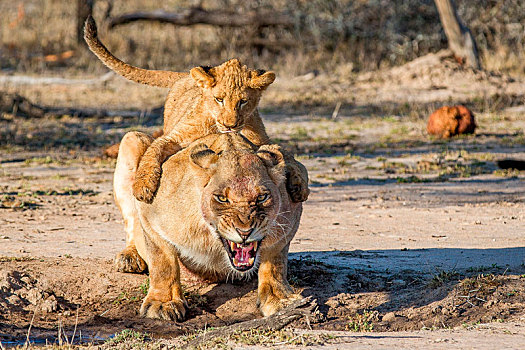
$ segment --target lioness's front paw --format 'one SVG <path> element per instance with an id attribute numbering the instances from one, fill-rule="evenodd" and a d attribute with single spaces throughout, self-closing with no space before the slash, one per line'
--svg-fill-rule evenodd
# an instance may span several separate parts
<path id="1" fill-rule="evenodd" d="M 286 187 L 289 194 L 293 202 L 302 202 L 306 201 L 310 193 L 308 186 L 308 180 L 303 178 L 299 172 L 292 168 L 287 177 Z"/>
<path id="2" fill-rule="evenodd" d="M 118 272 L 137 273 L 142 273 L 147 270 L 147 265 L 145 261 L 141 258 L 135 246 L 128 246 L 118 254 L 115 258 L 114 263 L 116 268 Z"/>
<path id="3" fill-rule="evenodd" d="M 139 168 L 136 175 L 135 180 L 132 186 L 134 197 L 140 201 L 148 203 L 152 202 L 159 184 L 161 174 L 160 169 L 146 170 L 142 170 Z"/>
<path id="4" fill-rule="evenodd" d="M 259 307 L 261 311 L 264 316 L 269 316 L 281 310 L 294 301 L 301 299 L 303 297 L 299 294 L 290 294 L 285 298 L 279 298 L 274 295 L 268 296 L 265 300 L 260 302 Z"/>
<path id="5" fill-rule="evenodd" d="M 163 302 L 146 297 L 142 304 L 140 311 L 141 316 L 149 318 L 160 319 L 171 321 L 183 321 L 185 317 L 186 312 L 185 303 L 182 299 Z"/>

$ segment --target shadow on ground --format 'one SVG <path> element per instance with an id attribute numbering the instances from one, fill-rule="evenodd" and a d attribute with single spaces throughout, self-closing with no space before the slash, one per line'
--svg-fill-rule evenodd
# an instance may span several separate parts
<path id="1" fill-rule="evenodd" d="M 377 330 L 409 330 L 435 327 L 439 328 L 509 319 L 521 314 L 525 308 L 524 259 L 525 247 L 495 249 L 439 249 L 307 252 L 290 254 L 289 279 L 293 287 L 318 300 L 319 312 L 309 321 L 314 329 L 370 331 Z M 104 260 L 74 258 L 21 261 L 14 259 L 0 262 L 3 289 L 0 295 L 0 304 L 5 311 L 0 317 L 0 342 L 24 342 L 31 324 L 31 338 L 36 342 L 57 341 L 59 329 L 70 338 L 74 329 L 83 334 L 85 341 L 98 341 L 127 328 L 163 337 L 187 334 L 206 327 L 218 327 L 260 317 L 256 304 L 256 281 L 237 283 L 210 284 L 185 281 L 185 288 L 190 307 L 187 320 L 181 323 L 139 318 L 138 311 L 144 294 L 145 276 L 115 272 L 111 263 Z M 307 327 L 301 320 L 294 326 Z"/>

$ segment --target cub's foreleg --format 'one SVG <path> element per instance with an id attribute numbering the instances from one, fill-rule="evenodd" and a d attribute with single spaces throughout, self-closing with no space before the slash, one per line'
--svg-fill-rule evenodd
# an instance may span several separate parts
<path id="1" fill-rule="evenodd" d="M 178 141 L 169 135 L 165 135 L 156 139 L 145 152 L 141 159 L 136 173 L 135 180 L 132 186 L 135 198 L 141 201 L 148 203 L 152 202 L 159 184 L 161 175 L 162 164 L 167 157 L 179 151 L 181 147 Z"/>
<path id="2" fill-rule="evenodd" d="M 308 187 L 308 174 L 306 169 L 303 164 L 295 160 L 294 156 L 287 152 L 283 152 L 284 157 L 286 166 L 286 185 L 287 191 L 290 196 L 291 200 L 296 203 L 306 201 L 309 195 L 310 191 Z"/>

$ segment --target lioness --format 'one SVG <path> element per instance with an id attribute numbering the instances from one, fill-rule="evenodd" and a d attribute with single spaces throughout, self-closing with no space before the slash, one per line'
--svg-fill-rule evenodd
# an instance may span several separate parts
<path id="1" fill-rule="evenodd" d="M 90 17 L 86 20 L 84 37 L 90 49 L 104 64 L 117 73 L 132 81 L 154 86 L 170 88 L 165 107 L 163 136 L 155 140 L 147 150 L 141 160 L 133 187 L 134 194 L 137 199 L 149 203 L 153 200 L 161 174 L 161 164 L 170 155 L 175 153 L 197 139 L 212 133 L 239 131 L 253 143 L 258 146 L 269 143 L 269 138 L 257 110 L 257 106 L 262 93 L 275 79 L 275 73 L 258 70 L 251 70 L 241 64 L 239 60 L 233 59 L 215 67 L 196 67 L 190 70 L 189 74 L 168 71 L 148 70 L 135 67 L 123 62 L 110 53 L 97 37 L 97 28 L 94 19 Z M 292 200 L 296 202 L 306 201 L 309 193 L 307 173 L 303 166 L 287 154 L 286 158 L 287 172 L 287 187 Z"/>
<path id="2" fill-rule="evenodd" d="M 265 145 L 257 147 L 238 133 L 214 134 L 198 140 L 185 149 L 172 156 L 164 163 L 158 191 L 151 204 L 136 200 L 132 193 L 132 184 L 140 158 L 154 140 L 151 136 L 137 132 L 128 132 L 121 143 L 116 165 L 114 189 L 116 201 L 125 218 L 131 219 L 126 222 L 126 230 L 134 239 L 134 245 L 130 246 L 137 264 L 149 267 L 150 289 L 142 304 L 140 312 L 147 317 L 181 321 L 185 315 L 185 301 L 181 290 L 179 262 L 194 273 L 207 279 L 218 280 L 249 277 L 258 270 L 258 302 L 263 315 L 270 315 L 281 309 L 288 299 L 296 297 L 286 279 L 288 246 L 297 230 L 302 210 L 302 203 L 291 202 L 286 191 L 284 158 L 277 145 Z"/>

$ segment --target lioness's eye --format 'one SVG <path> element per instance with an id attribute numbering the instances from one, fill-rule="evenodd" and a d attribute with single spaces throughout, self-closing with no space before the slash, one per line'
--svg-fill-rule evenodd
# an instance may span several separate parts
<path id="1" fill-rule="evenodd" d="M 223 99 L 221 98 L 215 97 L 215 100 L 218 104 L 222 105 L 223 103 Z"/>
<path id="2" fill-rule="evenodd" d="M 241 99 L 243 100 L 239 100 L 241 101 L 239 102 L 241 107 L 247 104 L 248 101 L 244 99 Z"/>
<path id="3" fill-rule="evenodd" d="M 227 203 L 229 202 L 227 197 L 222 195 L 215 195 L 215 198 L 218 202 L 223 203 Z"/>
<path id="4" fill-rule="evenodd" d="M 269 194 L 265 193 L 267 194 L 262 194 L 257 197 L 257 201 L 258 203 L 262 203 L 266 201 L 269 197 Z"/>

